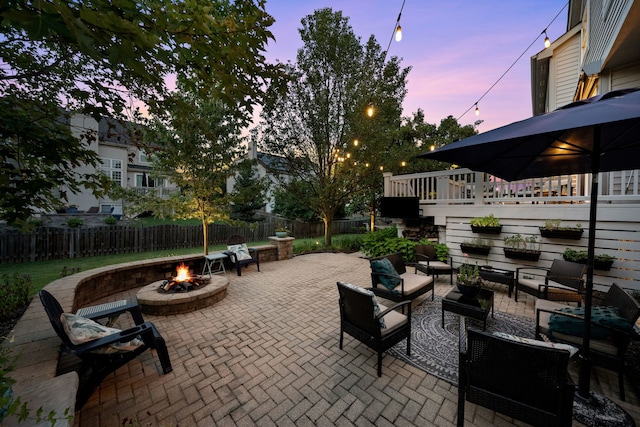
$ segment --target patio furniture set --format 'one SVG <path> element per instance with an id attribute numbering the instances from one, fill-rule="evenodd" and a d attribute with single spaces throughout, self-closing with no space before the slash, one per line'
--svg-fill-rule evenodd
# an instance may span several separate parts
<path id="1" fill-rule="evenodd" d="M 516 302 L 519 291 L 536 297 L 536 340 L 485 332 L 467 327 L 467 321 L 461 319 L 459 374 L 458 426 L 464 425 L 464 402 L 469 401 L 534 425 L 571 426 L 575 386 L 568 378 L 568 361 L 582 350 L 582 330 L 584 326 L 582 302 L 585 266 L 559 259 L 547 269 L 524 267 L 514 271 L 487 268 L 479 271 L 482 278 L 508 285 L 509 298 L 514 288 Z M 378 352 L 378 376 L 381 376 L 382 353 L 405 338 L 407 356 L 411 351 L 411 300 L 430 292 L 433 301 L 434 286 L 433 275 L 448 274 L 453 286 L 454 265 L 435 260 L 435 249 L 431 248 L 416 248 L 416 263 L 405 264 L 400 253 L 370 259 L 372 287 L 367 289 L 338 282 L 340 310 L 340 346 L 342 350 L 344 332 Z M 640 305 L 626 290 L 614 284 L 599 305 L 592 307 L 595 313 L 603 311 L 602 317 L 594 313 L 592 331 L 603 326 L 592 339 L 590 352 L 593 362 L 618 372 L 620 399 L 624 401 L 623 375 L 625 354 L 630 342 L 636 335 L 635 324 L 640 316 Z M 442 300 L 442 328 L 445 328 L 445 311 L 482 322 L 485 330 L 489 313 L 493 314 L 494 291 L 482 288 L 475 296 L 463 295 L 455 286 Z M 393 306 L 388 307 L 379 303 L 376 296 L 395 302 Z"/>

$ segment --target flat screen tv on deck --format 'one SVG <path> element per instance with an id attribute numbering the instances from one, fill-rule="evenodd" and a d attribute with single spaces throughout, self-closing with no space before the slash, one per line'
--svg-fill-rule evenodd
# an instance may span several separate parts
<path id="1" fill-rule="evenodd" d="M 419 218 L 419 197 L 382 197 L 380 200 L 380 213 L 381 217 L 390 218 Z"/>

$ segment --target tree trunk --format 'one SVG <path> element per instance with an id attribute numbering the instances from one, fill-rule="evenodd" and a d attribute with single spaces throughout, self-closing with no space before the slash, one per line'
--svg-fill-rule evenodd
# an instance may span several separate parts
<path id="1" fill-rule="evenodd" d="M 370 230 L 371 232 L 375 231 L 375 210 L 371 210 L 369 214 L 370 216 Z"/>
<path id="2" fill-rule="evenodd" d="M 323 215 L 323 219 L 325 230 L 324 236 L 325 242 L 324 246 L 327 248 L 331 246 L 332 242 L 332 238 L 331 225 L 332 219 L 327 217 Z"/>
<path id="3" fill-rule="evenodd" d="M 205 219 L 203 217 L 202 220 L 203 228 L 204 248 L 204 254 L 205 256 L 208 255 L 208 225 Z"/>

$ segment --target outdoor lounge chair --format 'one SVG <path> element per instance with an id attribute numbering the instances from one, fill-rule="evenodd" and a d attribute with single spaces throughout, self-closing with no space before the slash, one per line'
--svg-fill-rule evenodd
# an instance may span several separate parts
<path id="1" fill-rule="evenodd" d="M 633 327 L 640 316 L 640 304 L 627 292 L 616 284 L 613 284 L 604 297 L 597 305 L 593 305 L 591 311 L 591 319 L 592 323 L 589 348 L 589 357 L 594 363 L 617 372 L 618 376 L 620 399 L 625 401 L 624 382 L 625 356 L 631 340 L 637 336 Z M 557 303 L 542 300 L 538 300 L 535 305 L 536 313 L 536 336 L 545 336 L 553 342 L 567 343 L 582 349 L 583 343 L 583 318 L 579 308 L 571 307 Z M 617 308 L 618 313 L 612 314 L 611 306 Z"/>
<path id="2" fill-rule="evenodd" d="M 408 272 L 402 254 L 398 253 L 370 259 L 372 286 L 371 291 L 378 296 L 396 302 L 412 300 L 430 291 L 434 300 L 434 283 L 433 276 L 417 273 L 420 271 L 426 274 L 427 272 L 425 267 L 418 264 L 414 264 L 414 272 Z"/>
<path id="3" fill-rule="evenodd" d="M 426 266 L 427 270 L 427 274 L 438 277 L 441 274 L 450 274 L 450 282 L 453 287 L 453 274 L 454 270 L 452 261 L 450 258 L 448 263 L 438 260 L 435 248 L 433 245 L 416 245 L 415 250 L 416 262 L 420 265 Z"/>
<path id="4" fill-rule="evenodd" d="M 56 298 L 45 290 L 41 290 L 38 294 L 53 328 L 63 344 L 63 349 L 69 351 L 80 359 L 79 375 L 80 381 L 76 397 L 76 409 L 79 410 L 106 376 L 115 371 L 148 349 L 152 348 L 156 350 L 161 363 L 163 373 L 166 374 L 172 371 L 171 361 L 164 340 L 152 322 L 142 322 L 129 329 L 77 344 L 73 343 L 65 328 L 62 319 L 64 312 Z M 77 317 L 81 319 L 97 319 L 105 317 L 104 313 L 98 312 L 87 318 Z M 140 318 L 136 315 L 132 315 L 137 324 Z M 128 345 L 123 349 L 115 349 L 121 345 Z M 88 330 L 96 327 L 86 326 Z M 109 315 L 115 314 L 111 309 Z"/>
<path id="5" fill-rule="evenodd" d="M 370 290 L 337 281 L 339 295 L 340 317 L 340 335 L 339 348 L 343 349 L 343 337 L 345 332 L 377 352 L 377 374 L 380 378 L 382 371 L 382 353 L 406 338 L 407 355 L 410 356 L 411 334 L 411 302 L 407 301 L 388 307 L 377 303 L 375 296 Z M 408 312 L 405 316 L 395 310 L 408 305 Z"/>
<path id="6" fill-rule="evenodd" d="M 520 341 L 497 336 L 493 334 L 463 327 L 461 333 L 459 363 L 458 409 L 458 426 L 464 426 L 465 400 L 533 425 L 549 427 L 556 426 L 571 426 L 575 386 L 568 377 L 568 364 L 570 357 L 570 351 L 546 346 L 544 342 L 533 343 Z"/>
<path id="7" fill-rule="evenodd" d="M 580 306 L 582 301 L 584 281 L 583 277 L 586 272 L 586 265 L 558 259 L 554 259 L 550 268 L 538 267 L 521 267 L 516 270 L 515 300 L 517 303 L 519 291 L 524 292 L 539 298 L 555 301 L 575 302 Z M 539 273 L 546 272 L 544 276 Z"/>
<path id="8" fill-rule="evenodd" d="M 230 258 L 231 262 L 235 265 L 238 276 L 241 276 L 241 271 L 242 267 L 246 267 L 251 264 L 255 263 L 258 271 L 260 271 L 259 260 L 259 250 L 256 248 L 248 248 L 246 245 L 246 239 L 240 235 L 231 235 L 227 240 L 227 249 L 224 253 Z"/>

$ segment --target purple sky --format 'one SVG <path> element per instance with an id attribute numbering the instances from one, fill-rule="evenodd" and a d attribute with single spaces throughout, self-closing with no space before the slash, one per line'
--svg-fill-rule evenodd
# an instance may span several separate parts
<path id="1" fill-rule="evenodd" d="M 546 28 L 552 42 L 565 32 L 567 17 L 567 0 L 464 0 L 431 1 L 423 0 L 406 0 L 400 21 L 403 31 L 402 42 L 392 41 L 388 55 L 402 57 L 402 67 L 411 66 L 404 105 L 404 115 L 409 116 L 419 108 L 423 109 L 428 123 L 439 124 L 441 119 L 451 115 L 464 125 L 482 119 L 479 131 L 484 132 L 531 116 L 530 77 L 530 57 L 544 49 L 542 31 Z M 362 44 L 373 34 L 384 51 L 388 46 L 403 0 L 267 0 L 266 9 L 276 20 L 271 29 L 277 41 L 267 47 L 267 59 L 295 62 L 296 52 L 302 45 L 298 31 L 302 18 L 323 7 L 343 12 Z M 502 79 L 479 103 L 480 115 L 475 117 L 473 105 L 524 52 L 525 53 Z M 549 25 L 561 10 L 560 15 Z"/>

